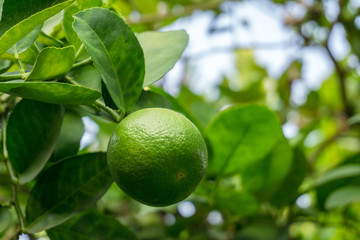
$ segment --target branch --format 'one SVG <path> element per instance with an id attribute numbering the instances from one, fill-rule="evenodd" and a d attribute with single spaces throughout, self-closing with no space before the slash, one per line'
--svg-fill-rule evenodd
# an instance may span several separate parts
<path id="1" fill-rule="evenodd" d="M 335 58 L 331 51 L 329 47 L 329 37 L 336 22 L 334 22 L 330 28 L 329 33 L 325 46 L 326 51 L 327 51 L 329 56 L 335 67 L 336 72 L 338 76 L 340 88 L 340 92 L 345 114 L 348 117 L 352 116 L 354 112 L 348 101 L 346 90 L 345 81 L 346 73 L 341 67 Z"/>
<path id="2" fill-rule="evenodd" d="M 152 23 L 153 23 L 169 19 L 181 17 L 189 15 L 191 15 L 194 11 L 199 10 L 210 10 L 218 8 L 225 0 L 216 0 L 218 1 L 208 2 L 203 2 L 201 3 L 188 6 L 185 6 L 177 11 L 170 11 L 160 15 L 158 14 L 146 14 L 142 15 L 140 19 L 136 20 L 132 20 L 131 18 L 126 18 L 126 22 L 131 25 L 137 24 Z"/>

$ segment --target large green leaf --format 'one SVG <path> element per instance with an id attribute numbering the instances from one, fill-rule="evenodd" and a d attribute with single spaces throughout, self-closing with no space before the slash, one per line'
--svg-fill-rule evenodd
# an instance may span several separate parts
<path id="1" fill-rule="evenodd" d="M 14 80 L 16 81 L 2 82 L 0 84 L 0 92 L 5 92 L 14 95 L 29 99 L 45 102 L 57 104 L 79 105 L 81 104 L 86 105 L 90 105 L 97 99 L 102 95 L 99 92 L 85 87 L 70 84 L 55 82 L 25 82 L 21 80 Z"/>
<path id="2" fill-rule="evenodd" d="M 79 37 L 85 46 L 100 73 L 105 84 L 115 104 L 121 111 L 126 112 L 134 105 L 140 94 L 142 89 L 145 68 L 143 52 L 139 43 L 134 34 L 121 18 L 114 13 L 108 10 L 100 8 L 93 8 L 76 14 L 74 17 L 75 20 L 73 26 Z"/>
<path id="3" fill-rule="evenodd" d="M 102 0 L 94 0 L 90 1 L 78 0 L 64 10 L 63 15 L 62 24 L 67 41 L 75 47 L 75 49 L 79 49 L 80 45 L 81 45 L 81 41 L 74 30 L 72 25 L 74 21 L 73 15 L 79 12 L 88 8 L 95 7 L 101 7 L 102 5 Z"/>
<path id="4" fill-rule="evenodd" d="M 54 78 L 59 76 L 64 75 L 70 71 L 74 63 L 74 59 L 75 53 L 73 46 L 68 46 L 63 48 L 49 47 L 43 49 L 40 53 L 30 74 L 26 80 L 45 80 Z"/>
<path id="5" fill-rule="evenodd" d="M 221 112 L 209 125 L 207 130 L 207 134 L 213 149 L 213 155 L 209 162 L 208 174 L 230 174 L 246 169 L 244 168 L 265 157 L 279 140 L 282 135 L 280 124 L 275 114 L 266 107 L 259 105 L 235 105 Z"/>
<path id="6" fill-rule="evenodd" d="M 66 1 L 62 0 L 8 0 L 4 2 L 1 22 L 0 27 L 0 55 L 6 51 L 16 43 L 22 39 L 35 28 L 42 24 L 46 20 L 59 12 L 74 0 Z"/>
<path id="7" fill-rule="evenodd" d="M 6 51 L 10 53 L 10 54 L 15 55 L 15 50 L 17 54 L 19 54 L 23 52 L 29 48 L 35 41 L 41 30 L 42 26 L 42 24 L 40 25 L 34 29 L 29 33 L 22 39 L 12 47 Z"/>
<path id="8" fill-rule="evenodd" d="M 138 100 L 135 105 L 131 110 L 129 113 L 134 112 L 141 109 L 146 108 L 164 108 L 173 109 L 173 108 L 170 102 L 164 97 L 158 94 L 151 91 L 142 91 L 142 92 Z"/>
<path id="9" fill-rule="evenodd" d="M 160 32 L 146 32 L 140 33 L 137 37 L 143 49 L 145 58 L 145 75 L 144 82 L 143 86 L 148 86 L 162 78 L 166 73 L 172 69 L 181 56 L 184 50 L 188 43 L 189 39 L 187 33 L 183 30 L 178 31 Z"/>
<path id="10" fill-rule="evenodd" d="M 52 161 L 56 161 L 69 156 L 74 155 L 79 151 L 80 141 L 85 131 L 83 122 L 80 114 L 74 111 L 68 110 L 65 113 L 58 141 L 56 145 L 52 156 L 50 160 Z"/>
<path id="11" fill-rule="evenodd" d="M 282 183 L 278 188 L 276 192 L 272 196 L 270 202 L 276 206 L 280 207 L 285 205 L 292 204 L 296 200 L 299 195 L 298 189 L 306 176 L 308 171 L 308 165 L 307 160 L 303 152 L 298 149 L 294 149 L 293 154 L 293 159 L 291 168 L 286 177 L 282 182 Z"/>
<path id="12" fill-rule="evenodd" d="M 242 186 L 248 191 L 255 194 L 260 200 L 265 200 L 269 198 L 275 191 L 287 175 L 290 169 L 292 161 L 292 151 L 288 142 L 283 136 L 276 144 L 272 150 L 263 158 L 257 161 L 252 162 L 245 166 L 241 174 Z"/>
<path id="13" fill-rule="evenodd" d="M 88 153 L 90 154 L 81 155 L 66 159 L 52 166 L 41 175 L 30 193 L 26 209 L 27 232 L 34 233 L 48 229 L 64 222 L 96 202 L 107 190 L 113 181 L 108 169 L 105 153 Z"/>
<path id="14" fill-rule="evenodd" d="M 79 240 L 100 240 L 98 239 L 107 240 L 132 240 L 137 239 L 134 233 L 128 229 L 117 220 L 114 218 L 100 213 L 94 209 L 92 209 L 83 213 L 78 216 L 72 218 L 66 222 L 54 228 L 47 230 L 47 233 L 51 240 L 76 239 Z"/>
<path id="15" fill-rule="evenodd" d="M 33 101 L 25 99 L 18 103 L 9 118 L 6 130 L 6 145 L 10 161 L 19 178 L 19 183 L 25 183 L 30 181 L 42 170 L 49 158 L 56 144 L 59 134 L 64 112 L 63 107 L 57 105 Z"/>
<path id="16" fill-rule="evenodd" d="M 330 209 L 334 208 L 341 207 L 351 204 L 351 203 L 360 202 L 360 186 L 347 186 L 340 188 L 331 193 L 327 199 L 326 198 L 325 207 L 326 209 Z"/>

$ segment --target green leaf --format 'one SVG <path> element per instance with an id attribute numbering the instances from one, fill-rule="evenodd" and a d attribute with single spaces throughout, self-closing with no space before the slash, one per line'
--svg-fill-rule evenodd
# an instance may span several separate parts
<path id="1" fill-rule="evenodd" d="M 129 113 L 145 108 L 164 108 L 173 109 L 173 108 L 170 102 L 164 97 L 156 93 L 149 91 L 142 91 L 142 92 L 138 100 L 135 105 L 131 110 Z"/>
<path id="2" fill-rule="evenodd" d="M 86 65 L 84 66 L 76 69 L 69 73 L 69 76 L 71 76 L 77 84 L 93 89 L 99 92 L 101 92 L 101 77 L 99 73 L 95 67 L 91 65 Z"/>
<path id="3" fill-rule="evenodd" d="M 86 105 L 90 105 L 97 99 L 102 95 L 99 92 L 85 87 L 70 84 L 55 82 L 37 82 L 33 81 L 25 82 L 21 80 L 14 80 L 16 81 L 2 82 L 0 84 L 0 92 L 5 92 L 12 95 L 18 96 L 29 99 L 45 102 L 57 104 L 79 105 L 81 104 Z"/>
<path id="4" fill-rule="evenodd" d="M 0 22 L 2 18 L 3 5 L 3 1 L 5 0 L 0 0 Z"/>
<path id="5" fill-rule="evenodd" d="M 326 198 L 325 207 L 327 209 L 331 209 L 339 207 L 343 207 L 352 203 L 359 202 L 360 200 L 360 187 L 358 186 L 346 186 L 341 188 L 340 188 L 331 193 L 327 199 Z"/>
<path id="6" fill-rule="evenodd" d="M 230 174 L 244 170 L 246 166 L 262 159 L 268 154 L 279 140 L 282 135 L 280 124 L 275 114 L 266 107 L 259 105 L 235 105 L 224 110 L 210 123 L 207 129 L 207 134 L 213 149 L 213 157 L 209 160 L 208 174 Z"/>
<path id="7" fill-rule="evenodd" d="M 19 57 L 23 63 L 28 63 L 32 65 L 33 65 L 39 53 L 37 49 L 34 44 L 32 46 L 25 51 L 21 53 L 20 53 Z M 7 51 L 0 56 L 0 59 L 10 60 L 15 62 L 17 61 L 15 57 L 9 53 Z"/>
<path id="8" fill-rule="evenodd" d="M 40 53 L 30 74 L 26 80 L 45 80 L 54 78 L 59 76 L 64 75 L 70 71 L 74 62 L 75 52 L 73 46 L 68 46 L 63 48 L 49 47 L 43 49 Z"/>
<path id="9" fill-rule="evenodd" d="M 259 206 L 255 197 L 248 193 L 244 191 L 237 191 L 230 189 L 220 189 L 216 191 L 216 195 L 215 198 L 216 204 L 221 210 L 230 212 L 233 215 L 238 217 L 242 217 L 249 216 L 255 213 L 256 213 L 257 210 Z"/>
<path id="10" fill-rule="evenodd" d="M 279 207 L 294 203 L 299 195 L 298 189 L 303 181 L 308 172 L 308 165 L 307 160 L 303 152 L 298 149 L 293 149 L 293 159 L 291 168 L 286 177 L 273 195 L 270 201 L 273 204 L 278 207 Z"/>
<path id="11" fill-rule="evenodd" d="M 114 13 L 108 10 L 100 8 L 93 8 L 73 15 L 75 20 L 73 26 L 79 37 L 85 46 L 100 73 L 105 84 L 115 104 L 121 111 L 126 112 L 134 105 L 140 94 L 142 89 L 145 68 L 143 52 L 139 43 L 134 34 L 121 18 Z"/>
<path id="12" fill-rule="evenodd" d="M 65 113 L 58 141 L 56 145 L 52 156 L 50 160 L 55 161 L 62 159 L 66 157 L 74 155 L 79 151 L 80 145 L 80 141 L 85 131 L 83 122 L 80 114 L 70 110 L 67 110 Z"/>
<path id="13" fill-rule="evenodd" d="M 42 26 L 42 24 L 40 25 L 34 29 L 29 33 L 22 39 L 12 47 L 11 48 L 7 50 L 7 52 L 13 55 L 15 55 L 15 49 L 18 55 L 19 54 L 25 51 L 29 48 L 31 47 L 31 46 L 35 41 L 41 30 Z"/>
<path id="14" fill-rule="evenodd" d="M 76 239 L 79 240 L 96 240 L 100 239 L 105 240 L 132 240 L 137 239 L 134 233 L 127 228 L 114 218 L 100 213 L 94 209 L 92 209 L 85 212 L 78 216 L 74 217 L 66 222 L 54 228 L 47 230 L 47 233 L 51 240 Z"/>
<path id="15" fill-rule="evenodd" d="M 269 198 L 275 191 L 282 181 L 287 175 L 290 169 L 292 161 L 292 151 L 287 140 L 283 136 L 270 152 L 263 158 L 257 161 L 252 162 L 245 166 L 245 167 L 241 173 L 242 185 L 246 190 L 252 193 L 257 196 L 261 200 L 265 200 Z"/>
<path id="16" fill-rule="evenodd" d="M 45 45 L 46 46 L 60 47 L 64 46 L 64 43 L 59 40 L 56 39 L 48 35 L 41 31 L 36 40 L 36 41 Z"/>
<path id="17" fill-rule="evenodd" d="M 3 208 L 0 207 L 0 233 L 6 230 L 12 222 L 12 216 L 11 212 L 7 209 Z"/>
<path id="18" fill-rule="evenodd" d="M 72 25 L 74 21 L 73 15 L 79 12 L 88 8 L 95 7 L 101 7 L 102 5 L 102 0 L 93 0 L 91 1 L 77 1 L 73 4 L 65 8 L 63 15 L 62 24 L 67 41 L 74 46 L 74 47 L 77 51 L 81 45 L 81 41 L 78 36 L 74 30 Z"/>
<path id="19" fill-rule="evenodd" d="M 341 166 L 340 166 L 327 172 L 316 180 L 314 186 L 318 186 L 334 181 L 339 179 L 352 177 L 359 176 L 360 176 L 360 164 L 349 164 Z"/>
<path id="20" fill-rule="evenodd" d="M 27 225 L 26 230 L 30 233 L 34 233 L 51 228 L 64 222 L 74 216 L 81 211 L 87 208 L 93 204 L 103 196 L 113 181 L 108 169 L 105 153 L 88 153 L 90 154 L 80 155 L 66 159 L 50 167 L 41 175 L 30 193 L 26 209 L 26 219 Z"/>
<path id="21" fill-rule="evenodd" d="M 46 20 L 59 12 L 72 2 L 72 0 L 67 1 L 51 0 L 17 0 L 15 1 L 5 1 L 3 6 L 2 19 L 0 26 L 0 55 L 6 51 L 16 43 L 22 39 L 35 28 L 42 24 Z"/>
<path id="22" fill-rule="evenodd" d="M 168 72 L 172 69 L 181 56 L 184 50 L 188 43 L 189 39 L 187 33 L 183 30 L 178 31 L 160 32 L 146 32 L 140 33 L 137 37 L 144 52 L 145 60 L 145 75 L 144 82 L 143 86 L 147 86 L 152 84 L 160 79 Z"/>
<path id="23" fill-rule="evenodd" d="M 49 158 L 56 144 L 59 134 L 64 112 L 63 108 L 59 105 L 38 102 L 24 99 L 16 105 L 8 120 L 8 124 L 6 130 L 6 145 L 10 162 L 18 176 L 21 184 L 31 181 L 42 170 Z"/>

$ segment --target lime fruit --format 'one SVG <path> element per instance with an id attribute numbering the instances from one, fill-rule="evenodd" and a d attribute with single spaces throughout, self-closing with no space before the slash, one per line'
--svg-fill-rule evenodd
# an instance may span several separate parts
<path id="1" fill-rule="evenodd" d="M 108 145 L 107 158 L 110 172 L 118 186 L 127 194 L 134 199 L 142 203 L 152 206 L 167 206 L 178 202 L 189 196 L 195 189 L 201 180 L 206 170 L 207 164 L 207 151 L 205 143 L 199 131 L 192 122 L 182 115 L 172 110 L 160 108 L 147 108 L 135 112 L 126 117 L 123 121 L 119 123 L 111 137 Z"/>

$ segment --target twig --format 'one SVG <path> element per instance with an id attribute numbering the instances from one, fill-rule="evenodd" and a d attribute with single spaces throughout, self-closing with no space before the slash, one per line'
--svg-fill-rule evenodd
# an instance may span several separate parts
<path id="1" fill-rule="evenodd" d="M 92 61 L 91 57 L 88 58 L 82 61 L 78 62 L 73 65 L 72 69 L 74 69 L 87 65 L 92 63 Z"/>
<path id="2" fill-rule="evenodd" d="M 171 11 L 161 15 L 157 14 L 145 14 L 138 20 L 132 20 L 131 18 L 127 18 L 126 21 L 129 24 L 138 24 L 153 23 L 169 19 L 181 17 L 189 15 L 191 15 L 194 11 L 199 10 L 210 10 L 218 8 L 220 4 L 221 4 L 225 1 L 223 0 L 216 0 L 218 1 L 210 2 L 203 2 L 201 3 L 188 6 L 184 6 L 183 8 L 178 11 Z"/>
<path id="3" fill-rule="evenodd" d="M 10 75 L 0 75 L 0 82 L 12 80 L 16 80 L 23 79 L 24 75 L 25 74 L 10 74 L 12 75 L 8 74 Z"/>

